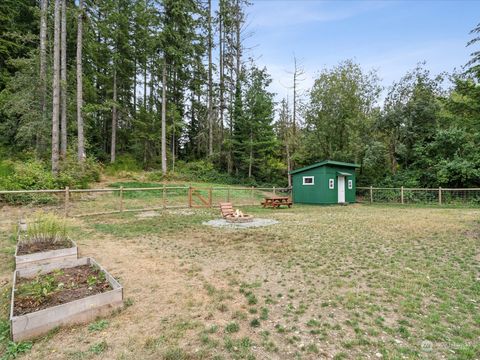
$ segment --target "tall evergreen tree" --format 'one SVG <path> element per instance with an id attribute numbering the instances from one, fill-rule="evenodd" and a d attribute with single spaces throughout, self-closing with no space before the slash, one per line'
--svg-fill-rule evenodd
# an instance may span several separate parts
<path id="1" fill-rule="evenodd" d="M 52 123 L 52 140 L 51 161 L 52 171 L 54 174 L 58 174 L 59 168 L 59 123 L 60 101 L 60 61 L 61 63 L 60 54 L 60 44 L 61 30 L 60 26 L 61 16 L 61 0 L 55 0 L 54 13 L 54 42 L 53 65 L 53 100 Z"/>

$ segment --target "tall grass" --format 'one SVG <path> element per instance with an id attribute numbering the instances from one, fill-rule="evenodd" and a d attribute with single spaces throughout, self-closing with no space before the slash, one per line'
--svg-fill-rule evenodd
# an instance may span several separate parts
<path id="1" fill-rule="evenodd" d="M 41 213 L 35 217 L 32 221 L 28 222 L 28 225 L 26 233 L 25 240 L 29 242 L 47 242 L 54 243 L 68 239 L 68 232 L 67 225 L 64 219 L 62 219 L 55 215 L 50 213 Z"/>

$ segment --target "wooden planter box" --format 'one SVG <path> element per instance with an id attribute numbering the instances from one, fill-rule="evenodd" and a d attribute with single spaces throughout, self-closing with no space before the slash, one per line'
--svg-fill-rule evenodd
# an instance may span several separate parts
<path id="1" fill-rule="evenodd" d="M 37 267 L 33 267 L 26 269 L 18 269 L 14 272 L 10 314 L 11 330 L 12 340 L 16 342 L 34 338 L 42 335 L 59 326 L 76 324 L 89 322 L 100 316 L 104 316 L 110 313 L 113 309 L 120 308 L 123 304 L 123 287 L 103 268 L 96 263 L 94 259 L 90 258 L 83 258 L 72 261 L 59 263 L 53 263 Z M 110 284 L 113 290 L 111 290 L 59 305 L 37 311 L 23 315 L 14 316 L 14 309 L 15 291 L 17 278 L 27 278 L 42 274 L 48 273 L 58 269 L 71 268 L 83 265 L 96 265 L 105 273 L 106 279 Z"/>
<path id="2" fill-rule="evenodd" d="M 18 243 L 17 245 L 15 253 L 15 263 L 16 269 L 25 269 L 31 267 L 35 267 L 52 263 L 58 262 L 62 262 L 74 260 L 78 259 L 78 251 L 77 246 L 75 242 L 71 240 L 73 246 L 69 248 L 64 248 L 60 249 L 34 253 L 23 255 L 17 255 L 19 247 Z"/>

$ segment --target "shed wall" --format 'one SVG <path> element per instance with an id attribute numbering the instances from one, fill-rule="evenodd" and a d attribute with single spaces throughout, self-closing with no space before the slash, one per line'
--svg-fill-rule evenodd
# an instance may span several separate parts
<path id="1" fill-rule="evenodd" d="M 349 203 L 355 203 L 355 168 L 327 165 L 315 168 L 306 170 L 292 175 L 293 197 L 293 201 L 296 203 L 315 204 L 334 204 L 338 203 L 338 172 L 344 172 L 352 174 L 351 176 L 345 176 L 345 201 Z M 314 185 L 303 185 L 303 176 L 314 176 Z M 334 179 L 334 189 L 329 189 L 329 179 Z M 352 189 L 348 189 L 348 180 L 352 180 Z"/>

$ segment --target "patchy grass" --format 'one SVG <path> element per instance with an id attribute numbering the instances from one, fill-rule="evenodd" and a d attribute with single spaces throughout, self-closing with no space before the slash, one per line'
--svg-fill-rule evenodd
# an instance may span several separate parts
<path id="1" fill-rule="evenodd" d="M 257 359 L 269 358 L 308 359 L 330 358 L 341 359 L 380 357 L 387 359 L 415 358 L 476 359 L 480 357 L 480 308 L 480 226 L 478 209 L 460 209 L 353 205 L 345 207 L 296 206 L 291 209 L 276 210 L 247 207 L 242 209 L 259 217 L 273 218 L 281 222 L 277 226 L 243 230 L 217 229 L 200 225 L 203 221 L 218 217 L 217 210 L 164 210 L 150 217 L 140 217 L 134 213 L 86 218 L 73 221 L 74 235 L 83 256 L 92 256 L 108 269 L 125 287 L 126 305 L 122 311 L 88 325 L 62 329 L 34 342 L 30 351 L 28 344 L 15 348 L 8 340 L 8 307 L 14 243 L 10 237 L 14 216 L 0 224 L 0 352 L 13 351 L 27 359 L 82 359 L 99 358 L 132 359 Z"/>

